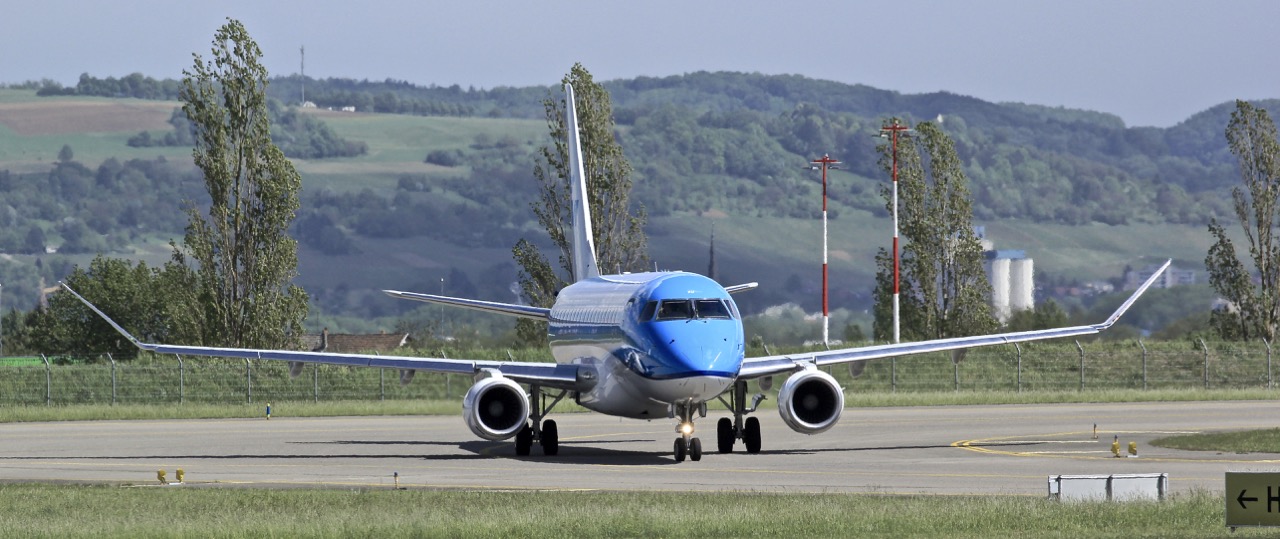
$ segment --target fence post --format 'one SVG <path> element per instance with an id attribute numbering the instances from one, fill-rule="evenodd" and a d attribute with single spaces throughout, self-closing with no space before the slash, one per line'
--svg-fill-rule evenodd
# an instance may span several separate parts
<path id="1" fill-rule="evenodd" d="M 1075 343 L 1079 351 L 1079 368 L 1080 376 L 1079 391 L 1083 392 L 1085 385 L 1085 354 L 1083 348 L 1076 339 Z"/>
<path id="2" fill-rule="evenodd" d="M 175 354 L 179 363 L 179 388 L 180 404 L 183 404 L 185 399 L 185 369 L 184 362 L 180 355 Z"/>
<path id="3" fill-rule="evenodd" d="M 1017 370 L 1017 392 L 1022 393 L 1022 355 L 1019 343 L 1014 343 L 1016 352 Z"/>
<path id="4" fill-rule="evenodd" d="M 1204 389 L 1209 390 L 1209 354 L 1206 343 L 1202 339 L 1198 339 L 1204 351 L 1203 377 Z"/>
<path id="5" fill-rule="evenodd" d="M 1144 391 L 1148 389 L 1147 377 L 1148 369 L 1147 370 L 1148 362 L 1148 353 L 1143 342 L 1139 338 L 1138 343 L 1142 351 L 1142 387 Z"/>
<path id="6" fill-rule="evenodd" d="M 954 391 L 959 392 L 959 363 L 954 361 L 953 360 L 954 383 Z"/>
<path id="7" fill-rule="evenodd" d="M 246 368 L 246 394 L 247 402 L 251 404 L 252 403 L 251 376 L 251 369 L 250 362 L 249 358 L 245 358 Z"/>
<path id="8" fill-rule="evenodd" d="M 451 398 L 451 377 L 449 373 L 445 373 L 445 380 L 446 384 L 445 393 L 445 399 Z M 448 360 L 447 352 L 442 349 L 441 352 L 441 357 Z M 768 350 L 766 345 L 766 354 L 768 354 Z"/>
<path id="9" fill-rule="evenodd" d="M 111 404 L 113 407 L 116 403 L 117 393 L 117 372 L 116 363 L 109 352 L 107 356 L 111 364 L 112 388 L 112 395 Z"/>
<path id="10" fill-rule="evenodd" d="M 41 353 L 41 357 L 46 367 L 46 406 L 51 406 L 51 370 L 50 363 L 45 355 Z"/>
<path id="11" fill-rule="evenodd" d="M 313 363 L 313 403 L 318 404 L 318 363 Z"/>
<path id="12" fill-rule="evenodd" d="M 1271 348 L 1268 340 L 1264 338 L 1263 341 L 1266 348 L 1266 360 L 1268 384 L 1268 389 L 1273 389 L 1274 387 L 1272 373 L 1272 363 Z"/>
<path id="13" fill-rule="evenodd" d="M 896 362 L 897 356 L 894 356 L 890 358 L 891 360 L 891 392 L 895 394 L 897 389 L 896 366 Z"/>

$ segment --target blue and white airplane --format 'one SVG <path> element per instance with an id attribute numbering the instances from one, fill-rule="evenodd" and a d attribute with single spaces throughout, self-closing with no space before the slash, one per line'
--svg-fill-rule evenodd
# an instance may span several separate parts
<path id="1" fill-rule="evenodd" d="M 1168 261 L 1103 323 L 1064 328 L 871 346 L 791 355 L 745 358 L 742 318 L 730 294 L 755 288 L 755 283 L 725 287 L 705 276 L 681 271 L 600 275 L 596 264 L 573 92 L 566 84 L 566 129 L 568 133 L 573 217 L 572 248 L 574 282 L 559 292 L 551 309 L 390 290 L 390 296 L 547 321 L 550 347 L 555 363 L 473 360 L 187 346 L 143 343 L 70 288 L 62 285 L 141 350 L 157 353 L 287 361 L 296 376 L 305 362 L 399 369 L 404 382 L 416 371 L 469 374 L 476 380 L 462 401 L 465 425 L 478 437 L 495 441 L 515 439 L 515 455 L 527 456 L 536 441 L 546 456 L 558 454 L 557 422 L 544 417 L 567 397 L 588 409 L 613 416 L 647 420 L 675 419 L 674 460 L 700 460 L 704 449 L 694 430 L 694 419 L 706 417 L 708 403 L 717 400 L 728 407 L 731 417 L 720 417 L 716 431 L 716 451 L 729 454 L 740 439 L 749 454 L 761 451 L 761 423 L 752 415 L 765 395 L 755 394 L 748 405 L 748 382 L 754 379 L 762 392 L 770 390 L 774 376 L 785 376 L 778 394 L 778 411 L 787 426 L 802 434 L 818 434 L 835 426 L 844 408 L 843 387 L 819 367 L 888 357 L 1094 334 L 1110 328 L 1169 265 Z"/>

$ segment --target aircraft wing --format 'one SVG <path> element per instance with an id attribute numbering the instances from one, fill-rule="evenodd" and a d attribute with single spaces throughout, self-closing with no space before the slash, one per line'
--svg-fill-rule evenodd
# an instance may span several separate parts
<path id="1" fill-rule="evenodd" d="M 823 366 L 922 353 L 958 350 L 970 348 L 1096 334 L 1110 328 L 1171 264 L 1170 259 L 1132 294 L 1109 318 L 1099 324 L 1051 329 L 954 338 L 833 350 L 808 353 L 749 358 L 745 359 L 739 375 L 740 380 L 790 372 L 807 365 Z"/>
<path id="2" fill-rule="evenodd" d="M 163 354 L 204 356 L 283 361 L 295 363 L 313 363 L 474 375 L 486 370 L 495 371 L 518 382 L 533 383 L 548 387 L 576 390 L 587 390 L 594 382 L 594 373 L 567 364 L 415 357 L 350 354 L 284 350 L 250 349 L 147 343 L 140 341 L 91 303 L 62 282 L 64 288 L 141 350 Z"/>

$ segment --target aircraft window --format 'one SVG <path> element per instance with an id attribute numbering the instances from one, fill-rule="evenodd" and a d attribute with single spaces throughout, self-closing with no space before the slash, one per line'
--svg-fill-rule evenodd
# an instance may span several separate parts
<path id="1" fill-rule="evenodd" d="M 663 300 L 658 313 L 658 320 L 665 320 L 688 319 L 693 318 L 693 314 L 692 306 L 689 300 Z"/>
<path id="2" fill-rule="evenodd" d="M 657 301 L 648 301 L 645 305 L 639 317 L 639 321 L 647 321 L 652 320 L 656 312 L 658 303 Z"/>
<path id="3" fill-rule="evenodd" d="M 723 302 L 718 299 L 695 300 L 698 318 L 725 319 L 731 318 L 730 312 Z"/>

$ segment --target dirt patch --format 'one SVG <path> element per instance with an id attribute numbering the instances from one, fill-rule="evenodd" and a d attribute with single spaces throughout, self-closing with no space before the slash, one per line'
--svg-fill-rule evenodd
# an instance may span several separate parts
<path id="1" fill-rule="evenodd" d="M 27 136 L 50 135 L 73 133 L 134 132 L 145 130 L 165 130 L 171 128 L 167 121 L 176 105 L 171 102 L 147 101 L 75 101 L 54 100 L 44 101 L 0 104 L 0 122 L 18 135 Z"/>

